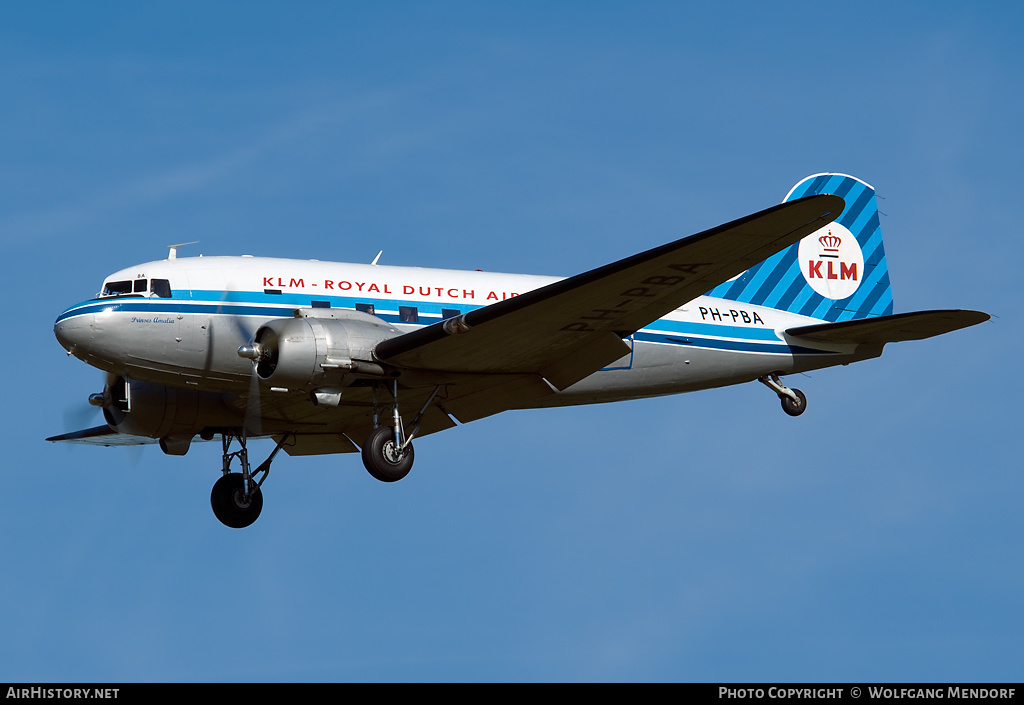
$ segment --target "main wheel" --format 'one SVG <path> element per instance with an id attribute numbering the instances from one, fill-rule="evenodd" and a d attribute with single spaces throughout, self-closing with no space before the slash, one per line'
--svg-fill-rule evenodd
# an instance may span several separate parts
<path id="1" fill-rule="evenodd" d="M 229 473 L 221 477 L 215 484 L 211 493 L 211 505 L 216 518 L 229 528 L 245 528 L 254 523 L 261 513 L 263 502 L 261 491 L 254 481 L 249 483 L 251 491 L 248 500 L 245 499 L 243 478 L 241 473 Z"/>
<path id="2" fill-rule="evenodd" d="M 399 451 L 394 442 L 393 428 L 381 426 L 375 429 L 370 433 L 362 447 L 362 458 L 365 466 L 370 475 L 381 482 L 393 482 L 404 478 L 411 470 L 414 459 L 414 450 L 410 443 L 403 452 Z"/>
<path id="3" fill-rule="evenodd" d="M 791 416 L 800 416 L 806 409 L 807 404 L 806 397 L 802 391 L 794 388 L 792 390 L 798 398 L 798 400 L 794 400 L 788 396 L 784 395 L 780 396 L 781 404 L 784 411 Z"/>

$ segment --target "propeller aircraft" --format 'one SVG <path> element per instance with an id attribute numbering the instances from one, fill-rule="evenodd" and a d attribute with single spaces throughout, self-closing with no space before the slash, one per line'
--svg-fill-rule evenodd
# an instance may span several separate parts
<path id="1" fill-rule="evenodd" d="M 222 468 L 210 496 L 214 515 L 228 527 L 251 526 L 263 508 L 262 487 L 280 450 L 292 456 L 359 452 L 370 476 L 387 483 L 403 479 L 414 465 L 414 439 L 508 410 L 600 403 L 665 395 L 758 381 L 779 397 L 784 412 L 797 417 L 808 407 L 805 393 L 785 385 L 780 376 L 878 357 L 887 343 L 927 338 L 987 321 L 988 314 L 964 309 L 895 314 L 873 187 L 849 175 L 826 173 L 803 178 L 779 205 L 569 278 L 358 264 L 257 257 L 178 257 L 173 245 L 168 258 L 123 269 L 106 277 L 98 295 L 59 314 L 53 332 L 66 351 L 107 374 L 104 389 L 88 399 L 103 411 L 104 425 L 51 437 L 46 440 L 111 446 L 157 443 L 165 454 L 185 456 L 195 438 L 222 441 Z M 254 470 L 248 461 L 247 440 L 272 437 L 276 447 Z"/>

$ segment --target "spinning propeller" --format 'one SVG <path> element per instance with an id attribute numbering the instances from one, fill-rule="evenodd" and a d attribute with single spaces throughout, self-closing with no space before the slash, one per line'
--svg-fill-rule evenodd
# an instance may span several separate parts
<path id="1" fill-rule="evenodd" d="M 267 353 L 257 338 L 263 331 L 253 329 L 240 315 L 230 314 L 228 318 L 232 335 L 242 342 L 238 349 L 238 356 L 252 360 L 252 365 L 249 388 L 247 393 L 243 425 L 247 434 L 251 436 L 262 435 L 262 425 L 261 421 L 262 411 L 260 400 L 261 392 L 261 365 L 265 365 Z M 222 297 L 217 312 L 221 313 L 231 293 L 226 291 Z"/>

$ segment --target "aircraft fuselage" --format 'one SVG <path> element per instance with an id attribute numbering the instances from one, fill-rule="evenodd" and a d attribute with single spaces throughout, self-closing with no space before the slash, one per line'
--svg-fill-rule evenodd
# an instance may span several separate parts
<path id="1" fill-rule="evenodd" d="M 55 322 L 55 334 L 66 350 L 93 366 L 110 373 L 157 384 L 225 394 L 244 393 L 250 386 L 251 363 L 236 352 L 260 325 L 274 318 L 291 318 L 297 310 L 343 309 L 366 311 L 404 333 L 514 296 L 559 280 L 555 277 L 241 256 L 184 258 L 150 262 L 122 270 L 107 277 L 101 295 L 66 309 Z M 846 363 L 880 354 L 880 348 L 819 344 L 812 347 L 786 339 L 785 329 L 821 322 L 813 318 L 761 306 L 702 296 L 629 336 L 630 353 L 570 387 L 543 399 L 538 405 L 550 406 L 614 401 L 692 391 L 749 381 L 771 372 L 782 374 Z"/>

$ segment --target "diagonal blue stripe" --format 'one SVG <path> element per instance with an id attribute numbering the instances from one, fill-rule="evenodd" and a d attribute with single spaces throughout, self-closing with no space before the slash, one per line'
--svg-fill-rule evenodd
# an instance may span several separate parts
<path id="1" fill-rule="evenodd" d="M 887 275 L 887 266 L 883 255 L 881 259 L 877 265 L 870 267 L 865 266 L 865 272 L 861 274 L 863 278 L 861 285 L 851 298 L 851 303 L 850 308 L 854 310 L 867 312 L 869 309 L 865 307 L 864 302 L 869 296 L 873 288 L 883 277 Z M 878 249 L 881 250 L 881 242 L 878 242 Z M 871 259 L 875 259 L 875 253 L 872 253 Z"/>
<path id="2" fill-rule="evenodd" d="M 788 288 L 783 295 L 778 301 L 775 307 L 782 310 L 794 310 L 799 307 L 799 304 L 794 305 L 797 300 L 798 295 L 805 289 L 811 291 L 810 287 L 803 278 L 802 274 L 798 272 L 798 274 L 790 284 Z M 799 262 L 796 267 L 799 269 Z"/>
<path id="3" fill-rule="evenodd" d="M 852 231 L 857 220 L 874 195 L 872 191 L 861 184 L 857 184 L 862 188 L 853 205 L 848 207 L 838 222 Z"/>
<path id="4" fill-rule="evenodd" d="M 804 197 L 808 192 L 813 180 L 806 179 L 793 188 L 793 190 L 784 202 L 788 202 L 794 200 Z"/>
<path id="5" fill-rule="evenodd" d="M 761 304 L 772 294 L 782 277 L 790 271 L 791 267 L 797 260 L 797 243 L 776 255 L 778 260 L 769 274 L 758 289 L 751 302 L 755 304 Z"/>
<path id="6" fill-rule="evenodd" d="M 836 316 L 836 302 L 825 297 L 822 302 L 810 315 L 813 317 L 828 321 L 834 321 Z"/>
<path id="7" fill-rule="evenodd" d="M 731 299 L 739 301 L 745 299 L 740 298 L 748 285 L 763 267 L 765 263 L 761 262 L 751 268 L 736 281 L 731 284 L 725 297 Z"/>
<path id="8" fill-rule="evenodd" d="M 846 314 L 846 313 L 840 304 L 836 303 L 822 316 L 826 320 L 833 322 L 837 321 Z M 848 317 L 852 318 L 852 314 Z"/>
<path id="9" fill-rule="evenodd" d="M 811 290 L 810 294 L 805 302 L 799 311 L 800 315 L 810 316 L 820 305 L 825 299 L 819 294 Z"/>
<path id="10" fill-rule="evenodd" d="M 865 301 L 864 306 L 872 315 L 884 315 L 887 311 L 891 311 L 892 305 L 890 282 L 887 273 L 886 273 L 870 297 Z"/>
<path id="11" fill-rule="evenodd" d="M 877 206 L 872 196 L 868 204 L 850 227 L 851 232 L 857 236 L 859 242 L 863 245 L 872 232 L 878 228 L 878 221 Z"/>
<path id="12" fill-rule="evenodd" d="M 764 300 L 763 305 L 778 309 L 786 310 L 786 306 L 780 302 L 795 286 L 806 286 L 806 282 L 803 279 L 798 259 L 798 250 L 794 246 L 792 261 L 784 275 L 779 281 L 772 291 Z"/>
<path id="13" fill-rule="evenodd" d="M 846 200 L 851 189 L 860 182 L 848 177 L 845 177 L 840 185 L 833 191 L 834 195 L 839 196 Z"/>
<path id="14" fill-rule="evenodd" d="M 816 307 L 809 313 L 806 315 L 817 318 L 825 319 L 830 309 L 834 306 L 836 302 L 830 299 L 824 297 L 820 297 L 820 300 L 817 307 Z"/>
<path id="15" fill-rule="evenodd" d="M 820 193 L 831 194 L 836 194 L 837 190 L 842 187 L 847 180 L 847 177 L 839 174 L 832 174 L 825 185 L 821 190 Z"/>
<path id="16" fill-rule="evenodd" d="M 822 175 L 810 180 L 806 180 L 797 187 L 790 196 L 788 200 L 794 200 L 801 197 L 819 194 L 821 189 L 829 179 L 829 175 Z"/>
<path id="17" fill-rule="evenodd" d="M 861 246 L 862 251 L 866 252 L 877 247 L 881 239 L 881 230 L 877 210 L 876 210 L 862 227 L 858 235 L 858 242 Z"/>
<path id="18" fill-rule="evenodd" d="M 769 277 L 773 272 L 781 253 L 777 253 L 761 263 L 761 265 L 758 270 L 745 285 L 743 290 L 736 300 L 753 303 L 757 303 L 756 298 L 756 292 L 759 290 L 765 279 Z"/>
<path id="19" fill-rule="evenodd" d="M 821 193 L 821 190 L 825 188 L 825 185 L 831 177 L 829 174 L 822 174 L 814 179 L 808 187 L 807 192 L 807 196 L 815 196 Z"/>
<path id="20" fill-rule="evenodd" d="M 812 298 L 819 296 L 805 281 L 805 286 L 800 290 L 788 310 L 802 313 L 804 309 L 811 305 Z"/>

